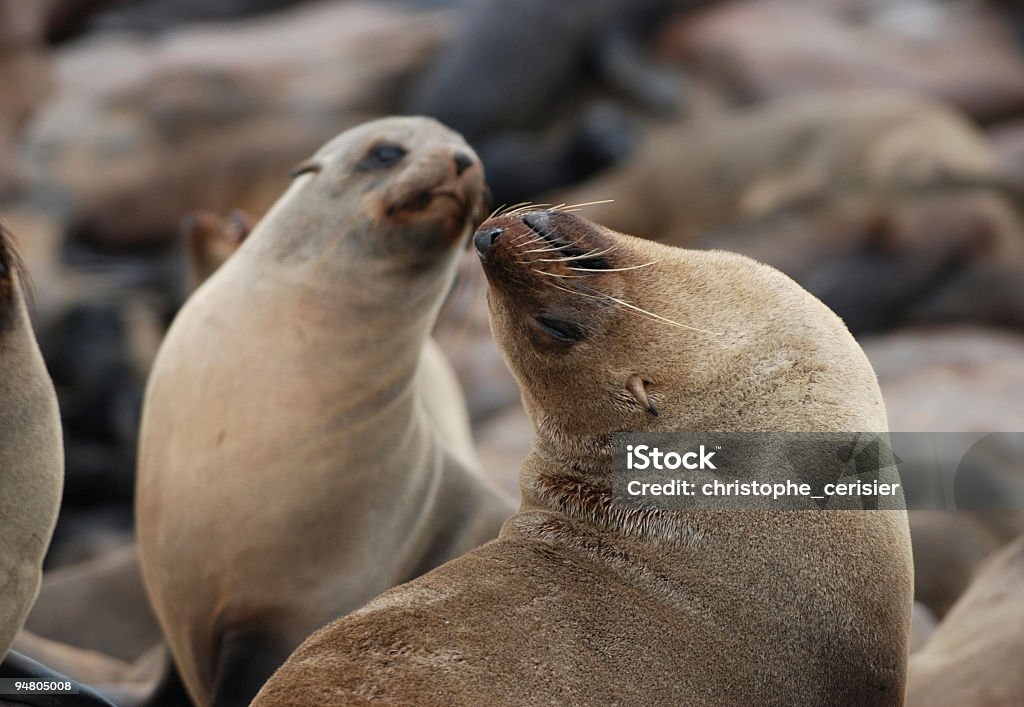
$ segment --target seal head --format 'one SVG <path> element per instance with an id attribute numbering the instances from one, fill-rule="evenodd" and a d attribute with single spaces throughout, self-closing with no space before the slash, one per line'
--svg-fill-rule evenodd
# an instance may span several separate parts
<path id="1" fill-rule="evenodd" d="M 483 223 L 473 239 L 489 282 L 488 301 L 494 335 L 521 388 L 523 399 L 537 432 L 532 459 L 523 466 L 523 498 L 620 528 L 632 525 L 610 508 L 611 435 L 617 432 L 729 431 L 873 431 L 886 429 L 885 411 L 870 366 L 838 317 L 782 273 L 743 256 L 723 252 L 682 250 L 617 233 L 569 212 L 555 210 L 502 214 Z M 851 371 L 848 361 L 857 361 L 856 376 Z"/>
<path id="2" fill-rule="evenodd" d="M 290 238 L 284 238 L 293 257 L 323 246 L 311 242 L 319 236 L 330 237 L 345 233 L 346 247 L 356 249 L 360 268 L 407 270 L 428 265 L 466 241 L 474 226 L 484 218 L 490 197 L 478 157 L 459 135 L 432 119 L 416 117 L 380 119 L 355 127 L 330 142 L 292 171 L 294 186 L 269 216 L 282 209 L 289 211 L 288 219 L 295 219 Z M 305 214 L 293 213 L 296 201 L 305 210 Z M 339 210 L 339 201 L 353 205 Z M 301 192 L 302 199 L 287 198 Z"/>

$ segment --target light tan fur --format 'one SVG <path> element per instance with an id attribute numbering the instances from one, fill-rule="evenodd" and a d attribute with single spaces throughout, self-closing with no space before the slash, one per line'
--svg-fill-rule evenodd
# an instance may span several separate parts
<path id="1" fill-rule="evenodd" d="M 458 250 L 485 212 L 486 189 L 479 161 L 461 138 L 434 121 L 422 118 L 392 118 L 367 123 L 342 134 L 297 169 L 296 181 L 222 267 L 196 291 L 173 324 L 152 372 L 143 411 L 137 495 L 138 535 L 145 583 L 182 677 L 197 705 L 212 704 L 216 693 L 233 700 L 259 685 L 301 640 L 330 619 L 356 609 L 372 597 L 494 537 L 513 507 L 475 467 L 461 394 L 429 334 L 454 275 Z M 232 659 L 231 635 L 254 640 L 254 647 L 235 656 L 236 667 L 258 684 L 241 685 L 223 666 Z M 374 151 L 385 144 L 407 151 L 394 165 L 374 167 Z M 259 660 L 269 665 L 265 675 L 253 667 Z"/>
<path id="2" fill-rule="evenodd" d="M 688 251 L 621 235 L 570 214 L 519 212 L 484 222 L 475 238 L 478 248 L 497 233 L 484 259 L 493 332 L 521 388 L 536 431 L 533 449 L 521 467 L 522 506 L 497 539 L 389 593 L 311 636 L 264 687 L 253 706 L 390 704 L 399 705 L 724 705 L 900 704 L 903 696 L 912 604 L 912 571 L 906 515 L 904 511 L 740 512 L 636 510 L 611 504 L 610 436 L 617 431 L 885 431 L 886 414 L 873 371 L 857 344 L 834 314 L 780 272 L 733 253 Z M 558 341 L 550 327 L 570 332 L 575 342 Z"/>
<path id="3" fill-rule="evenodd" d="M 0 660 L 6 654 L 37 596 L 42 574 L 42 563 L 55 527 L 63 481 L 63 444 L 56 395 L 34 336 L 26 305 L 24 272 L 11 238 L 0 223 L 0 390 Z"/>
<path id="4" fill-rule="evenodd" d="M 1024 537 L 1021 537 L 990 558 L 977 576 L 939 625 L 923 649 L 915 654 L 910 662 L 907 696 L 907 704 L 912 706 L 935 707 L 970 705 L 974 707 L 999 707 L 1024 704 L 1024 673 L 1021 669 L 1021 656 L 1024 646 Z"/>

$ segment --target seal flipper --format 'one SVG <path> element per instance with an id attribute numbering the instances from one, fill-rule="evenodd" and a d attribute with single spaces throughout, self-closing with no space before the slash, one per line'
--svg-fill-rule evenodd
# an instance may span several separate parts
<path id="1" fill-rule="evenodd" d="M 0 665 L 0 678 L 40 681 L 70 682 L 78 690 L 78 694 L 38 694 L 34 695 L 18 694 L 8 694 L 0 695 L 0 704 L 25 705 L 33 707 L 115 707 L 113 704 L 88 687 L 16 651 L 9 651 L 6 657 Z"/>
<path id="2" fill-rule="evenodd" d="M 226 632 L 222 638 L 218 670 L 211 704 L 217 707 L 247 707 L 265 683 L 290 655 L 291 651 L 269 633 L 265 631 L 239 629 Z"/>

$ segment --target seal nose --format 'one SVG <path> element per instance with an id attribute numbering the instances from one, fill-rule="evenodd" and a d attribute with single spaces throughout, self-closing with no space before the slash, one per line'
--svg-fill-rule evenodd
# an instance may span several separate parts
<path id="1" fill-rule="evenodd" d="M 467 169 L 473 165 L 474 161 L 472 157 L 462 152 L 457 152 L 454 156 L 455 169 L 458 176 L 461 176 Z"/>
<path id="2" fill-rule="evenodd" d="M 499 227 L 478 230 L 474 237 L 474 244 L 478 253 L 483 257 L 489 251 L 495 241 L 500 237 L 505 230 Z"/>

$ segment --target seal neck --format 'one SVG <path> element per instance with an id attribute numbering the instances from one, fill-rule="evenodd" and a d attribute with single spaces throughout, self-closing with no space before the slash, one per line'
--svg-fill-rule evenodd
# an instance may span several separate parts
<path id="1" fill-rule="evenodd" d="M 387 415 L 411 400 L 423 350 L 455 274 L 455 259 L 439 264 L 436 271 L 409 274 L 404 282 L 366 276 L 339 277 L 316 273 L 316 262 L 305 261 L 282 264 L 269 261 L 258 252 L 245 254 L 241 250 L 224 265 L 232 270 L 224 275 L 243 282 L 238 288 L 220 287 L 219 291 L 234 292 L 231 308 L 241 319 L 251 322 L 240 345 L 259 346 L 299 378 L 309 379 L 308 392 L 333 418 L 331 423 L 342 427 L 365 418 L 367 410 Z"/>
<path id="2" fill-rule="evenodd" d="M 610 436 L 564 440 L 556 444 L 543 433 L 535 438 L 533 449 L 521 467 L 520 480 L 523 510 L 548 510 L 591 522 L 602 519 L 611 503 L 612 452 Z"/>

